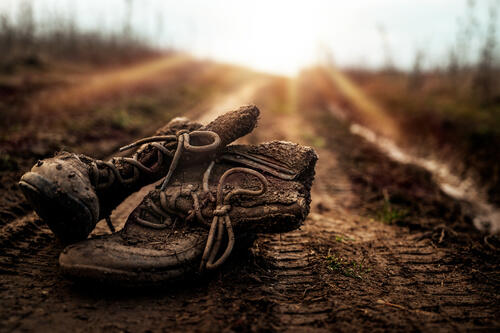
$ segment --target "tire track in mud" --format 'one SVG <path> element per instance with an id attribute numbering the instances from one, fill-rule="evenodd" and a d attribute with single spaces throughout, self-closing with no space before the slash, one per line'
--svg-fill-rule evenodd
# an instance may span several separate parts
<path id="1" fill-rule="evenodd" d="M 269 294 L 270 301 L 276 304 L 275 315 L 278 320 L 276 325 L 280 330 L 293 331 L 301 331 L 307 327 L 314 327 L 318 332 L 322 322 L 326 320 L 331 309 L 325 300 L 322 288 L 318 286 L 317 277 L 312 270 L 311 255 L 307 246 L 308 240 L 305 236 L 304 231 L 296 231 L 276 236 L 261 235 L 256 245 L 259 250 L 255 251 L 257 256 L 260 256 L 265 266 L 274 278 L 262 287 L 262 291 Z"/>

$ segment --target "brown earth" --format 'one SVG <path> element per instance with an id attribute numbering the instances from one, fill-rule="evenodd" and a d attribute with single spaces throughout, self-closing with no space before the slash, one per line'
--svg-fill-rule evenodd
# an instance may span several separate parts
<path id="1" fill-rule="evenodd" d="M 341 94 L 323 70 L 310 70 L 293 79 L 263 75 L 238 68 L 188 60 L 180 61 L 144 82 L 136 77 L 117 87 L 113 80 L 111 95 L 128 88 L 129 93 L 119 99 L 126 101 L 145 96 L 156 101 L 155 109 L 147 113 L 150 118 L 139 129 L 118 128 L 112 136 L 103 131 L 91 137 L 80 136 L 70 145 L 63 127 L 56 127 L 63 137 L 58 141 L 50 141 L 45 150 L 66 148 L 100 157 L 111 156 L 116 147 L 154 131 L 154 125 L 181 114 L 205 122 L 223 112 L 243 104 L 254 103 L 261 109 L 260 125 L 241 142 L 253 143 L 275 139 L 288 140 L 314 146 L 320 157 L 317 165 L 311 213 L 300 230 L 278 235 L 261 235 L 249 251 L 233 257 L 222 270 L 202 281 L 165 286 L 161 289 L 113 290 L 73 283 L 59 273 L 57 258 L 63 247 L 24 202 L 16 185 L 17 178 L 37 159 L 51 153 L 33 153 L 34 142 L 22 137 L 22 131 L 13 139 L 5 139 L 0 146 L 13 163 L 9 169 L 3 169 L 0 205 L 0 296 L 1 302 L 0 331 L 242 331 L 427 331 L 498 330 L 500 268 L 497 238 L 483 235 L 473 229 L 470 216 L 462 212 L 459 204 L 441 192 L 425 170 L 392 161 L 361 139 L 350 134 L 344 108 L 335 98 Z M 101 97 L 88 108 L 95 108 L 106 101 L 105 84 L 100 87 L 87 89 L 82 94 L 73 84 L 66 94 L 63 89 L 53 94 L 66 103 L 67 112 L 77 112 L 79 103 L 69 96 Z M 127 215 L 147 192 L 147 188 L 127 199 L 112 215 L 116 226 L 122 225 Z M 181 98 L 177 96 L 188 87 L 211 93 L 193 93 Z M 94 234 L 107 233 L 106 224 L 101 220 Z M 138 82 L 151 85 L 151 89 L 137 89 Z M 16 154 L 16 145 L 27 140 L 25 147 Z M 84 119 L 86 113 L 79 111 L 78 120 Z M 46 128 L 50 131 L 56 124 L 48 123 Z M 52 93 L 50 89 L 42 92 L 48 96 Z"/>

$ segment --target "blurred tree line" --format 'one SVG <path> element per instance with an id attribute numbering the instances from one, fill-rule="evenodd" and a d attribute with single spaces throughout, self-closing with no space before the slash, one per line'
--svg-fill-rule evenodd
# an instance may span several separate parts
<path id="1" fill-rule="evenodd" d="M 127 15 L 123 23 L 123 28 L 110 33 L 98 30 L 92 31 L 83 31 L 77 27 L 75 20 L 71 17 L 65 17 L 55 14 L 49 20 L 42 23 L 36 22 L 32 2 L 28 0 L 21 0 L 18 5 L 16 18 L 11 18 L 5 13 L 0 13 L 0 72 L 11 72 L 20 66 L 26 65 L 35 66 L 42 66 L 48 60 L 60 60 L 98 64 L 120 63 L 129 61 L 141 56 L 155 52 L 149 44 L 135 35 L 131 24 L 132 0 L 126 0 Z"/>

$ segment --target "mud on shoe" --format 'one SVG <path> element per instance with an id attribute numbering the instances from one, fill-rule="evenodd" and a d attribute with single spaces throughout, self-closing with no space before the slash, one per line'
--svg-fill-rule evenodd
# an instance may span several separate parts
<path id="1" fill-rule="evenodd" d="M 112 225 L 108 218 L 114 208 L 127 197 L 141 188 L 165 177 L 165 187 L 177 166 L 210 158 L 222 150 L 225 146 L 238 138 L 251 132 L 255 126 L 260 112 L 255 106 L 245 106 L 236 110 L 225 113 L 206 126 L 190 121 L 186 118 L 176 118 L 157 131 L 153 137 L 144 138 L 121 149 L 125 150 L 140 147 L 138 151 L 130 157 L 117 157 L 109 161 L 97 160 L 87 156 L 63 152 L 52 158 L 40 161 L 29 172 L 22 176 L 19 184 L 26 197 L 40 217 L 47 223 L 56 236 L 66 243 L 72 243 L 86 238 L 100 219 L 106 218 L 111 229 Z"/>
<path id="2" fill-rule="evenodd" d="M 296 229 L 302 224 L 309 212 L 311 188 L 317 156 L 313 149 L 287 142 L 275 141 L 268 143 L 248 146 L 240 145 L 226 147 L 213 162 L 207 161 L 178 170 L 165 190 L 158 188 L 150 192 L 129 217 L 124 228 L 115 234 L 87 240 L 67 247 L 60 256 L 59 261 L 62 271 L 73 279 L 133 286 L 156 285 L 171 281 L 195 277 L 218 268 L 228 259 L 234 248 L 248 246 L 248 239 L 252 240 L 257 233 L 285 232 Z"/>

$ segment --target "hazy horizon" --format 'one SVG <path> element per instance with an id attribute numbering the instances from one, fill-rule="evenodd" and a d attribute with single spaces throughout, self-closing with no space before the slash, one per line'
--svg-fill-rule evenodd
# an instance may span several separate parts
<path id="1" fill-rule="evenodd" d="M 131 6 L 130 24 L 133 32 L 160 48 L 172 48 L 191 53 L 199 57 L 206 58 L 248 66 L 258 70 L 284 74 L 293 74 L 302 67 L 316 62 L 327 51 L 333 54 L 334 61 L 340 66 L 360 66 L 370 68 L 377 68 L 387 64 L 388 54 L 397 68 L 410 69 L 418 52 L 423 52 L 423 66 L 442 65 L 456 40 L 458 31 L 467 18 L 468 0 L 438 0 L 404 1 L 390 0 L 337 2 L 313 0 L 305 1 L 266 1 L 260 0 L 251 2 L 214 0 L 209 2 L 199 0 L 177 1 L 145 0 L 141 1 L 109 0 L 105 1 L 91 0 L 77 2 L 68 0 L 38 0 L 26 2 L 33 4 L 35 22 L 39 25 L 59 17 L 73 20 L 79 28 L 85 31 L 95 31 L 110 32 L 123 30 L 128 14 L 128 2 Z M 494 1 L 475 2 L 475 16 L 483 30 L 488 20 L 488 8 Z M 0 12 L 15 20 L 21 1 L 11 0 L 1 0 Z M 473 40 L 467 55 L 472 61 L 478 50 L 478 44 Z"/>

